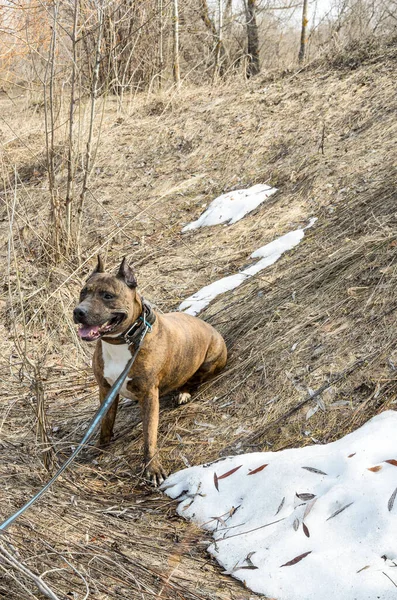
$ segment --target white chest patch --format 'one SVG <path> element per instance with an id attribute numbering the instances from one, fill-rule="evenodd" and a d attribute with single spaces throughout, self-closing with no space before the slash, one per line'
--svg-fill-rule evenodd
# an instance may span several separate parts
<path id="1" fill-rule="evenodd" d="M 110 344 L 101 340 L 102 348 L 102 353 L 104 365 L 104 377 L 111 386 L 114 383 L 125 367 L 129 359 L 132 357 L 127 344 L 120 345 Z M 120 394 L 125 397 L 131 399 L 136 399 L 128 390 L 126 384 L 132 378 L 127 377 L 120 391 Z"/>

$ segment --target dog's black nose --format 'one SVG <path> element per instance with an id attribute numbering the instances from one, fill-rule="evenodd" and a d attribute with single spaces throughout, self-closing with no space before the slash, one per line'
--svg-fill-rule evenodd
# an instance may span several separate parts
<path id="1" fill-rule="evenodd" d="M 87 315 L 87 311 L 85 309 L 78 306 L 74 309 L 73 313 L 74 321 L 75 323 L 79 323 L 84 322 L 85 319 Z"/>

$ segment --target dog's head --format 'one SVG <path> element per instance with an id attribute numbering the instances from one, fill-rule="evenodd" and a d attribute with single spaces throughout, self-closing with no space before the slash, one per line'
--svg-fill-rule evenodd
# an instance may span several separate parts
<path id="1" fill-rule="evenodd" d="M 102 260 L 99 256 L 96 268 L 87 280 L 80 294 L 80 302 L 73 312 L 74 322 L 79 325 L 78 334 L 84 341 L 95 341 L 104 336 L 117 336 L 127 329 L 139 316 L 141 309 L 136 292 L 137 283 L 134 271 L 127 263 L 125 257 L 122 261 L 116 275 L 105 273 Z"/>

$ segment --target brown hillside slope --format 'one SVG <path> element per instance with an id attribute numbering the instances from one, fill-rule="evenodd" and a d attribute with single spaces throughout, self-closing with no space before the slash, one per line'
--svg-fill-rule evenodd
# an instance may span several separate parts
<path id="1" fill-rule="evenodd" d="M 397 137 L 397 53 L 393 44 L 338 56 L 332 65 L 323 63 L 273 81 L 257 78 L 245 86 L 235 83 L 220 88 L 183 90 L 180 95 L 149 100 L 138 98 L 121 113 L 112 100 L 105 109 L 95 172 L 87 202 L 83 254 L 86 259 L 102 244 L 109 264 L 114 267 L 124 253 L 134 261 L 143 293 L 163 310 L 175 309 L 183 298 L 209 283 L 246 265 L 251 251 L 317 216 L 318 221 L 295 250 L 236 290 L 215 300 L 201 316 L 217 326 L 229 342 L 230 360 L 224 374 L 198 393 L 195 402 L 177 409 L 167 400 L 161 415 L 160 440 L 162 458 L 169 471 L 212 460 L 223 454 L 328 442 L 358 427 L 374 414 L 396 405 L 397 353 L 395 338 L 397 231 L 396 153 Z M 46 181 L 42 171 L 43 153 L 42 115 L 29 109 L 26 98 L 1 98 L 0 134 L 3 147 L 3 174 L 16 162 L 20 176 L 15 197 L 10 189 L 2 192 L 4 208 L 0 231 L 4 273 L 0 392 L 3 418 L 0 433 L 1 515 L 6 517 L 47 480 L 42 453 L 51 446 L 60 462 L 81 437 L 98 403 L 89 365 L 90 349 L 77 342 L 70 316 L 81 283 L 92 265 L 79 269 L 67 261 L 56 269 L 45 264 L 42 251 L 46 225 Z M 205 535 L 175 517 L 175 504 L 146 488 L 138 475 L 142 440 L 138 408 L 126 403 L 118 414 L 114 443 L 104 455 L 88 451 L 61 482 L 10 530 L 10 540 L 30 569 L 38 574 L 60 568 L 44 577 L 60 597 L 84 598 L 88 585 L 91 600 L 153 598 L 247 599 L 256 597 L 228 577 L 205 555 Z M 182 225 L 197 217 L 211 200 L 224 191 L 262 181 L 280 188 L 268 203 L 233 226 L 207 228 L 181 235 Z M 31 597 L 24 586 L 40 597 L 26 576 L 1 565 L 0 596 L 12 600 Z M 35 413 L 41 376 L 49 440 L 41 439 Z M 16 265 L 11 259 L 11 277 L 7 269 L 9 218 L 15 198 L 14 235 Z M 29 358 L 36 363 L 36 379 L 32 367 L 22 363 L 13 343 L 25 339 Z M 320 409 L 307 421 L 307 413 L 320 399 Z M 22 290 L 24 314 L 19 299 L 18 284 Z M 65 175 L 61 167 L 57 173 L 61 184 Z M 9 282 L 14 312 L 7 292 Z M 311 400 L 310 393 L 323 392 Z"/>

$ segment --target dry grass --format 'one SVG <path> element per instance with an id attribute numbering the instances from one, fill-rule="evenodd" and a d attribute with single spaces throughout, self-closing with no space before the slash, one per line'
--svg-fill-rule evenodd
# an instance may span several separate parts
<path id="1" fill-rule="evenodd" d="M 331 65 L 320 62 L 294 75 L 218 88 L 184 90 L 179 96 L 150 99 L 138 98 L 120 114 L 111 99 L 105 108 L 103 133 L 87 205 L 84 252 L 86 259 L 102 246 L 111 267 L 126 253 L 135 261 L 144 294 L 162 310 L 170 310 L 196 289 L 245 265 L 252 250 L 317 215 L 319 221 L 295 250 L 245 285 L 213 302 L 202 315 L 226 336 L 231 356 L 225 373 L 199 392 L 195 403 L 176 409 L 166 400 L 162 413 L 160 431 L 161 455 L 169 471 L 211 460 L 226 453 L 282 448 L 332 440 L 358 427 L 375 413 L 395 406 L 397 350 L 395 336 L 397 236 L 395 81 L 397 69 L 395 47 L 391 44 L 361 55 L 356 48 L 353 66 L 342 56 Z M 7 265 L 10 209 L 15 201 L 14 238 L 16 263 L 4 271 L 1 330 L 1 443 L 2 517 L 14 512 L 47 478 L 42 458 L 49 445 L 38 438 L 36 397 L 38 365 L 45 394 L 47 427 L 54 461 L 61 460 L 79 440 L 98 403 L 89 365 L 90 348 L 78 344 L 70 317 L 81 281 L 90 268 L 65 262 L 60 268 L 47 265 L 45 239 L 47 188 L 40 169 L 32 169 L 42 155 L 41 115 L 27 108 L 28 98 L 13 100 L 26 116 L 21 126 L 11 101 L 2 97 L 0 134 L 4 149 L 3 219 L 0 232 L 3 263 Z M 46 572 L 45 581 L 63 598 L 84 599 L 88 585 L 90 599 L 172 598 L 241 600 L 256 597 L 228 577 L 204 554 L 204 534 L 175 517 L 175 504 L 146 488 L 140 478 L 141 432 L 138 408 L 125 402 L 118 415 L 114 442 L 106 454 L 88 450 L 68 475 L 9 531 L 9 539 L 26 565 L 36 573 Z M 204 205 L 224 190 L 266 181 L 281 189 L 268 204 L 232 227 L 215 227 L 180 235 L 181 226 L 199 215 Z M 10 600 L 41 596 L 25 577 L 1 563 L 0 596 Z M 310 400 L 310 391 L 322 389 L 320 408 L 308 421 L 305 414 L 318 400 Z M 23 361 L 14 344 L 25 340 L 30 364 Z M 14 179 L 7 179 L 15 163 L 21 176 L 13 193 Z M 65 176 L 61 162 L 58 173 L 60 186 Z M 19 134 L 9 141 L 10 127 Z"/>

